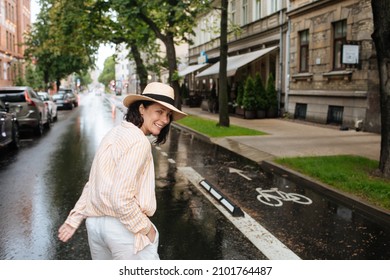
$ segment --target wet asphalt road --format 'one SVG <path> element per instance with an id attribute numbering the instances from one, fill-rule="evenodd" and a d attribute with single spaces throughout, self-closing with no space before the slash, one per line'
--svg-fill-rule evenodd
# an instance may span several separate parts
<path id="1" fill-rule="evenodd" d="M 193 135 L 173 128 L 166 144 L 153 150 L 156 167 L 156 189 L 158 208 L 153 220 L 160 232 L 159 255 L 163 259 L 265 259 L 264 255 L 247 240 L 176 168 L 184 166 L 190 166 L 223 192 L 303 259 L 390 259 L 390 224 L 384 225 L 312 190 L 303 188 L 282 177 L 263 172 L 256 164 L 209 143 L 202 141 Z M 90 259 L 84 223 L 69 243 L 63 244 L 56 239 L 57 230 L 77 200 L 87 179 L 95 151 L 101 139 L 110 128 L 121 121 L 122 115 L 102 96 L 82 96 L 80 106 L 71 111 L 60 111 L 59 119 L 42 138 L 25 138 L 18 152 L 2 150 L 0 156 L 0 259 L 60 259 Z M 274 186 L 285 193 L 298 193 L 310 199 L 312 204 L 301 204 L 291 201 L 283 201 L 280 207 L 270 206 L 259 201 L 260 188 L 268 190 Z M 230 172 L 230 167 L 241 170 L 244 176 Z"/>

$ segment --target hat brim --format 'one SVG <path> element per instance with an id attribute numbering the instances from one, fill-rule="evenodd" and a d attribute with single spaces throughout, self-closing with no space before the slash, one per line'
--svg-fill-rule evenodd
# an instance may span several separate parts
<path id="1" fill-rule="evenodd" d="M 166 102 L 160 101 L 146 96 L 140 95 L 131 94 L 126 96 L 123 100 L 123 105 L 128 108 L 131 104 L 137 101 L 143 101 L 141 100 L 155 102 L 160 104 L 169 109 L 172 111 L 173 120 L 176 121 L 183 118 L 187 116 L 187 114 L 181 111 L 172 105 Z"/>

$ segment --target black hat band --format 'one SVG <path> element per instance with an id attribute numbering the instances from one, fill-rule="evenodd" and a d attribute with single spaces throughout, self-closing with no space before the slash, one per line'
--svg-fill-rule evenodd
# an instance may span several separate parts
<path id="1" fill-rule="evenodd" d="M 174 100 L 172 98 L 165 96 L 157 94 L 141 94 L 144 96 L 152 98 L 159 101 L 165 102 L 173 106 L 174 106 Z"/>

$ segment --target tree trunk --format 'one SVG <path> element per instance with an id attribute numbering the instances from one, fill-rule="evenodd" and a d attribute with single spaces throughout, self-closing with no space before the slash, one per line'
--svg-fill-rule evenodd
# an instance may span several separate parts
<path id="1" fill-rule="evenodd" d="M 228 18 L 227 14 L 228 4 L 228 0 L 221 0 L 221 22 L 220 45 L 220 58 L 219 81 L 219 126 L 229 127 L 230 123 L 229 122 L 228 103 L 227 76 L 227 56 L 228 52 L 227 35 L 227 24 Z"/>
<path id="2" fill-rule="evenodd" d="M 148 73 L 141 57 L 141 55 L 138 48 L 136 44 L 131 44 L 131 52 L 133 57 L 136 64 L 136 71 L 138 75 L 140 81 L 140 85 L 141 93 L 146 86 L 147 84 Z"/>
<path id="3" fill-rule="evenodd" d="M 169 78 L 168 78 L 171 85 L 174 90 L 175 100 L 175 107 L 179 109 L 180 111 L 181 107 L 180 86 L 179 81 L 173 77 L 176 71 L 177 73 L 177 67 L 176 54 L 173 34 L 169 34 L 165 36 L 164 35 L 163 41 L 166 47 L 167 56 L 169 72 Z"/>
<path id="4" fill-rule="evenodd" d="M 372 35 L 375 45 L 377 54 L 378 66 L 380 78 L 380 95 L 381 117 L 381 146 L 379 164 L 379 169 L 384 177 L 390 178 L 390 127 L 389 129 L 390 121 L 390 103 L 389 99 L 390 93 L 390 16 L 389 18 L 390 10 L 390 0 L 371 0 L 374 22 L 374 32 Z"/>

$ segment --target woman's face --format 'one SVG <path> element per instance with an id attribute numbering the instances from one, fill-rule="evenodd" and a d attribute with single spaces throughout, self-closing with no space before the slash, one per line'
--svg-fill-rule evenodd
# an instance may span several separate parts
<path id="1" fill-rule="evenodd" d="M 141 129 L 145 135 L 151 134 L 155 136 L 159 135 L 161 131 L 164 127 L 170 123 L 170 119 L 172 114 L 172 111 L 164 106 L 158 103 L 154 103 L 146 108 L 142 105 L 139 106 L 140 113 L 144 120 L 143 125 L 142 123 Z"/>

